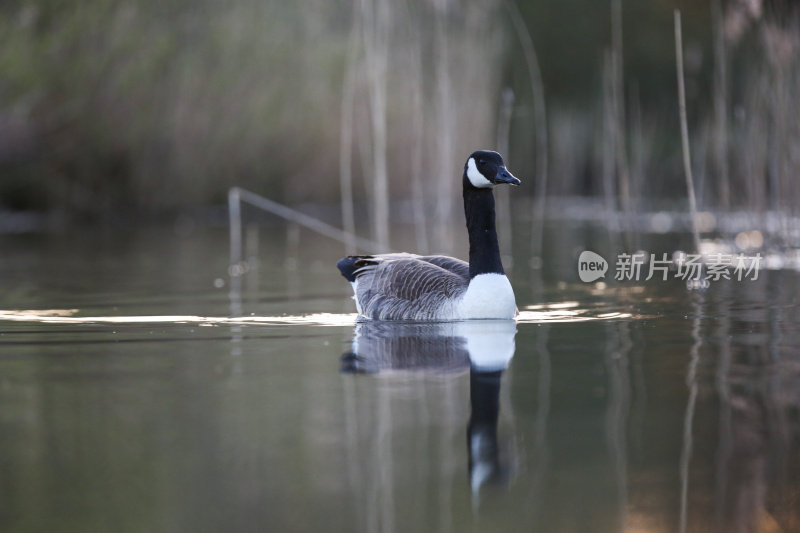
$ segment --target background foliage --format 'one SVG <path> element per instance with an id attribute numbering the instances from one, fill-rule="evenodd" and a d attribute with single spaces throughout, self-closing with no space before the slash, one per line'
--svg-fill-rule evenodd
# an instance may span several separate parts
<path id="1" fill-rule="evenodd" d="M 375 137 L 375 87 L 385 90 L 386 161 L 389 191 L 395 201 L 412 195 L 413 177 L 420 178 L 431 206 L 446 190 L 427 186 L 441 175 L 456 184 L 464 156 L 477 147 L 497 147 L 504 88 L 513 89 L 508 155 L 511 169 L 532 184 L 536 173 L 535 112 L 522 35 L 514 30 L 513 17 L 520 16 L 534 45 L 540 68 L 547 113 L 549 195 L 603 195 L 603 175 L 620 171 L 608 160 L 608 59 L 612 44 L 611 2 L 572 0 L 565 2 L 521 2 L 518 9 L 508 0 L 351 1 L 171 0 L 159 2 L 6 0 L 0 7 L 0 208 L 68 214 L 71 220 L 93 220 L 178 210 L 189 206 L 221 203 L 228 188 L 236 183 L 283 202 L 339 202 L 342 153 L 351 156 L 355 201 L 374 201 Z M 714 165 L 714 102 L 721 88 L 714 85 L 713 2 L 668 0 L 622 1 L 622 99 L 626 111 L 621 129 L 635 197 L 647 200 L 684 198 L 676 99 L 672 10 L 683 10 L 689 108 L 701 203 L 717 206 L 720 172 Z M 765 208 L 800 195 L 793 176 L 800 165 L 796 117 L 799 87 L 797 9 L 791 2 L 722 2 L 725 51 L 724 156 L 730 170 L 731 206 Z M 343 148 L 343 91 L 352 91 L 352 144 Z M 385 46 L 385 71 L 375 79 L 380 46 Z M 345 84 L 348 67 L 353 69 L 353 85 Z M 536 194 L 536 187 L 527 187 L 519 194 Z"/>

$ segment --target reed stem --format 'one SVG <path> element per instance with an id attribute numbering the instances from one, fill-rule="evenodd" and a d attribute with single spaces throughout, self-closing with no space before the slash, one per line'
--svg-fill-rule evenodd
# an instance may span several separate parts
<path id="1" fill-rule="evenodd" d="M 688 195 L 695 251 L 699 254 L 700 248 L 699 230 L 697 224 L 697 209 L 692 170 L 687 120 L 684 74 L 681 20 L 680 10 L 676 9 L 674 13 L 676 57 L 679 109 L 682 146 L 683 163 Z"/>
<path id="2" fill-rule="evenodd" d="M 353 138 L 355 85 L 357 68 L 356 64 L 358 52 L 359 20 L 357 9 L 357 4 L 354 4 L 352 26 L 348 48 L 347 63 L 343 84 L 341 107 L 340 140 L 340 152 L 339 157 L 340 169 L 340 197 L 343 229 L 348 236 L 355 236 L 355 221 L 352 180 Z M 345 242 L 346 254 L 355 254 L 356 244 L 351 237 Z"/>
<path id="3" fill-rule="evenodd" d="M 509 11 L 511 20 L 523 51 L 528 69 L 529 78 L 533 99 L 535 136 L 536 184 L 534 207 L 532 235 L 532 247 L 531 254 L 534 259 L 541 259 L 543 243 L 543 224 L 548 178 L 548 143 L 547 118 L 544 89 L 539 63 L 531 35 L 523 20 L 522 15 L 514 0 L 508 0 L 505 4 Z"/>

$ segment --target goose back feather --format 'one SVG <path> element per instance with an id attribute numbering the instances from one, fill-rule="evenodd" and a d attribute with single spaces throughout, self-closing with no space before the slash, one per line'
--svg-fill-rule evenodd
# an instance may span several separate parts
<path id="1" fill-rule="evenodd" d="M 469 268 L 466 262 L 444 256 L 419 256 L 412 254 L 401 253 L 366 256 L 352 256 L 345 266 L 351 268 L 356 302 L 359 307 L 359 313 L 368 318 L 380 320 L 434 320 L 441 319 L 453 313 L 452 305 L 466 293 L 469 283 Z M 343 269 L 343 275 L 348 276 Z"/>

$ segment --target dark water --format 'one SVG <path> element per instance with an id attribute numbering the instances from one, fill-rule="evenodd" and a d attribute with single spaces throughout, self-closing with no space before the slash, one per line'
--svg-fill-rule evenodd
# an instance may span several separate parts
<path id="1" fill-rule="evenodd" d="M 584 284 L 577 279 L 574 259 L 581 248 L 605 251 L 592 228 L 562 228 L 537 278 L 519 256 L 510 270 L 522 314 L 519 323 L 406 325 L 354 324 L 349 289 L 333 267 L 341 246 L 303 233 L 297 252 L 287 251 L 281 230 L 261 233 L 258 267 L 242 278 L 241 301 L 232 300 L 245 319 L 230 321 L 227 235 L 221 231 L 143 231 L 132 235 L 0 236 L 0 528 L 3 532 L 320 531 L 546 531 L 550 532 L 683 531 L 800 531 L 800 275 L 791 271 L 761 271 L 758 280 L 714 282 L 705 292 L 688 291 L 679 280 Z"/>

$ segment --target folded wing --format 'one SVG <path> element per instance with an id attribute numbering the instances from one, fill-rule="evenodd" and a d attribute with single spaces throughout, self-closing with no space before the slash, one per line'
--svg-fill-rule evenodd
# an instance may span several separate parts
<path id="1" fill-rule="evenodd" d="M 359 257 L 354 263 L 356 284 L 356 295 L 362 314 L 369 318 L 383 320 L 433 320 L 446 318 L 452 312 L 451 308 L 465 292 L 469 283 L 467 264 L 459 260 L 442 256 L 434 256 L 422 257 L 409 254 L 388 254 L 384 255 Z"/>

